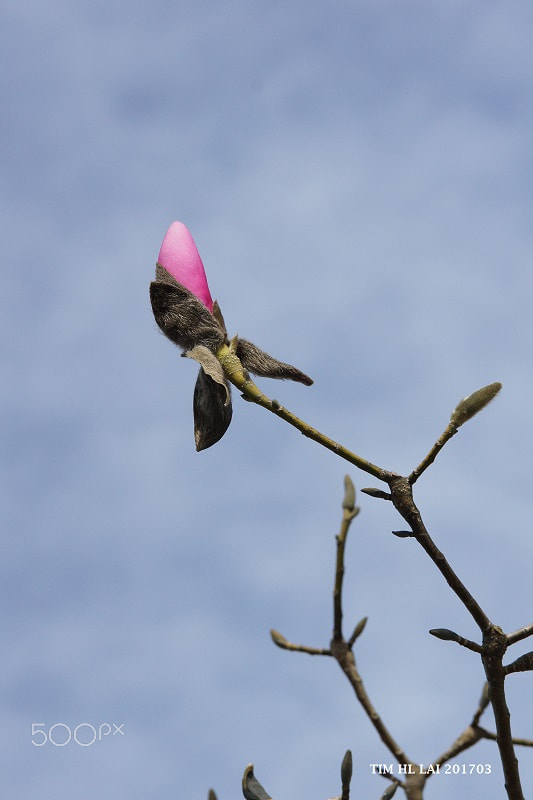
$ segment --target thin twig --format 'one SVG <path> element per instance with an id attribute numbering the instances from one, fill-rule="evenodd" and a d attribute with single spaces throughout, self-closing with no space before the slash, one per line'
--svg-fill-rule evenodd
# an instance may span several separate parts
<path id="1" fill-rule="evenodd" d="M 494 382 L 475 391 L 471 394 L 460 401 L 454 410 L 451 415 L 450 421 L 446 429 L 417 468 L 415 468 L 409 477 L 409 482 L 413 485 L 418 478 L 434 461 L 439 452 L 444 446 L 457 432 L 460 427 L 483 409 L 487 404 L 493 400 L 502 388 L 501 382 Z"/>
<path id="2" fill-rule="evenodd" d="M 453 641 L 466 648 L 479 654 L 482 652 L 482 647 L 478 644 L 461 636 L 455 632 L 448 629 L 444 629 L 432 629 L 428 632 L 437 638 L 446 641 Z"/>
<path id="3" fill-rule="evenodd" d="M 354 503 L 355 498 L 350 504 L 345 501 L 349 492 L 351 481 L 347 475 L 345 482 L 345 499 L 343 503 L 343 515 L 339 533 L 336 538 L 337 543 L 335 577 L 333 594 L 334 602 L 334 622 L 331 649 L 332 654 L 347 677 L 359 701 L 384 744 L 397 759 L 399 763 L 411 763 L 409 758 L 392 736 L 371 702 L 356 666 L 355 660 L 351 647 L 353 642 L 348 643 L 344 640 L 342 630 L 342 590 L 343 586 L 345 545 L 351 522 L 358 510 Z M 357 626 L 351 638 L 355 639 L 362 631 L 365 623 L 363 619 Z"/>
<path id="4" fill-rule="evenodd" d="M 345 484 L 345 495 L 343 505 L 343 515 L 340 531 L 337 537 L 337 549 L 334 588 L 333 594 L 334 600 L 334 614 L 333 635 L 329 649 L 312 648 L 291 643 L 282 635 L 275 631 L 271 631 L 271 636 L 275 644 L 283 649 L 307 653 L 311 655 L 328 655 L 334 657 L 347 677 L 358 699 L 383 743 L 397 759 L 398 763 L 407 764 L 413 763 L 392 736 L 371 702 L 356 666 L 351 646 L 344 639 L 342 633 L 342 588 L 344 572 L 344 555 L 346 539 L 351 522 L 357 512 L 354 500 L 347 500 L 351 493 L 349 477 Z M 362 620 L 356 627 L 354 633 L 361 633 L 364 624 Z"/>
<path id="5" fill-rule="evenodd" d="M 519 746 L 533 747 L 533 740 L 519 737 L 513 737 L 512 740 L 513 744 Z M 482 734 L 482 737 L 488 740 L 497 741 L 497 734 L 482 728 L 479 728 Z"/>
<path id="6" fill-rule="evenodd" d="M 507 675 L 513 673 L 533 670 L 533 652 L 529 652 L 517 658 L 515 661 L 504 667 L 505 673 Z"/>
<path id="7" fill-rule="evenodd" d="M 458 426 L 451 422 L 450 422 L 445 430 L 422 461 L 411 473 L 408 479 L 410 484 L 413 485 L 427 468 L 434 462 L 438 454 L 451 438 L 458 432 L 459 428 Z"/>
<path id="8" fill-rule="evenodd" d="M 408 523 L 416 539 L 426 552 L 452 589 L 466 607 L 482 631 L 487 630 L 491 624 L 488 617 L 451 567 L 441 551 L 437 547 L 430 536 L 423 522 L 419 511 L 414 502 L 411 485 L 408 478 L 400 477 L 390 480 L 390 485 L 393 503 L 400 514 Z"/>
<path id="9" fill-rule="evenodd" d="M 305 436 L 315 441 L 350 463 L 364 471 L 383 481 L 387 481 L 393 474 L 359 456 L 306 423 L 274 400 L 269 399 L 246 374 L 240 361 L 230 346 L 223 344 L 218 352 L 217 356 L 229 381 L 243 393 L 244 398 L 259 405 L 282 419 L 297 429 Z"/>
<path id="10" fill-rule="evenodd" d="M 439 765 L 441 766 L 457 756 L 477 743 L 483 736 L 481 729 L 470 724 L 443 753 L 439 757 L 434 760 L 433 765 Z"/>
<path id="11" fill-rule="evenodd" d="M 507 641 L 509 645 L 513 644 L 530 636 L 533 635 L 533 623 L 526 626 L 511 633 L 507 635 Z"/>
<path id="12" fill-rule="evenodd" d="M 274 629 L 271 629 L 270 634 L 273 642 L 281 649 L 297 652 L 303 652 L 310 655 L 332 656 L 332 653 L 330 649 L 320 648 L 315 648 L 303 645 L 298 645 L 287 640 L 284 636 Z"/>
<path id="13" fill-rule="evenodd" d="M 345 479 L 345 493 L 343 503 L 343 514 L 340 531 L 336 538 L 337 548 L 335 578 L 333 593 L 334 622 L 333 627 L 333 638 L 342 638 L 342 589 L 344 573 L 344 553 L 346 540 L 352 520 L 357 516 L 359 510 L 355 504 L 355 489 L 350 477 L 346 474 Z"/>
<path id="14" fill-rule="evenodd" d="M 478 707 L 475 712 L 471 722 L 471 727 L 477 727 L 480 719 L 490 702 L 489 686 L 487 682 L 485 682 L 481 695 L 479 700 Z"/>
<path id="15" fill-rule="evenodd" d="M 381 740 L 392 754 L 396 757 L 398 763 L 405 764 L 413 763 L 398 743 L 394 739 L 372 703 L 367 693 L 361 676 L 357 669 L 353 653 L 343 639 L 333 639 L 331 645 L 332 654 L 345 674 L 354 691 L 359 702 L 365 711 L 370 721 L 377 732 Z"/>
<path id="16" fill-rule="evenodd" d="M 350 648 L 352 648 L 356 640 L 362 633 L 365 627 L 369 617 L 365 617 L 360 620 L 356 625 L 352 634 L 348 640 L 347 643 Z"/>
<path id="17" fill-rule="evenodd" d="M 457 432 L 459 427 L 488 403 L 501 390 L 501 384 L 497 383 L 484 387 L 461 401 L 452 414 L 450 423 L 424 459 L 407 478 L 386 470 L 364 459 L 323 434 L 262 393 L 246 372 L 236 354 L 236 339 L 229 345 L 223 344 L 217 354 L 226 376 L 242 393 L 244 398 L 261 406 L 290 424 L 304 435 L 320 444 L 355 466 L 388 484 L 393 504 L 410 526 L 413 536 L 423 548 L 476 622 L 483 634 L 482 659 L 490 690 L 490 695 L 496 722 L 498 745 L 505 777 L 505 784 L 509 800 L 523 800 L 523 796 L 510 726 L 510 717 L 505 698 L 504 685 L 505 671 L 502 660 L 508 644 L 530 635 L 532 626 L 507 636 L 491 622 L 479 604 L 461 581 L 430 537 L 413 499 L 412 486 L 420 476 L 434 461 L 440 451 Z M 337 540 L 337 564 L 334 595 L 334 627 L 330 650 L 293 645 L 274 631 L 273 639 L 279 647 L 315 655 L 333 655 L 347 676 L 360 702 L 386 746 L 403 763 L 411 762 L 389 733 L 369 700 L 356 667 L 351 647 L 342 637 L 342 582 L 344 570 L 344 547 L 349 521 L 343 518 L 343 526 Z M 422 783 L 413 781 L 413 792 L 406 791 L 410 798 L 421 797 Z M 476 643 L 456 638 L 459 643 L 477 651 Z M 465 733 L 468 739 L 477 740 L 476 729 L 472 728 Z"/>
<path id="18" fill-rule="evenodd" d="M 513 745 L 509 711 L 505 697 L 504 684 L 505 673 L 502 662 L 503 657 L 508 644 L 507 638 L 501 629 L 492 623 L 478 603 L 458 577 L 431 538 L 423 522 L 412 495 L 412 485 L 407 478 L 394 478 L 390 483 L 393 504 L 412 529 L 416 539 L 445 578 L 448 584 L 461 600 L 478 625 L 483 634 L 483 642 L 481 656 L 490 690 L 490 696 L 495 718 L 497 733 L 497 741 L 505 779 L 505 785 L 509 800 L 523 800 L 523 795 L 517 761 Z"/>
<path id="19" fill-rule="evenodd" d="M 478 706 L 470 724 L 456 739 L 448 749 L 441 754 L 438 758 L 434 760 L 433 764 L 443 765 L 467 749 L 473 746 L 479 739 L 484 738 L 483 730 L 478 725 L 479 720 L 489 704 L 488 684 L 485 683 L 478 704 Z"/>

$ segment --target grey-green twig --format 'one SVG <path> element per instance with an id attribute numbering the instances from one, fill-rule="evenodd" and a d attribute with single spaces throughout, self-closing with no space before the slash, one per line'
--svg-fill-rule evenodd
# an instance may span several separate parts
<path id="1" fill-rule="evenodd" d="M 394 474 L 387 471 L 363 458 L 306 423 L 275 400 L 271 399 L 263 393 L 245 371 L 235 351 L 236 347 L 236 340 L 232 340 L 229 345 L 223 344 L 218 350 L 217 357 L 229 381 L 242 392 L 244 398 L 259 405 L 282 419 L 297 429 L 305 436 L 322 445 L 350 463 L 378 479 L 387 482 Z"/>
<path id="2" fill-rule="evenodd" d="M 303 645 L 298 645 L 287 640 L 285 636 L 273 629 L 271 629 L 270 634 L 273 642 L 281 649 L 296 652 L 302 652 L 311 655 L 316 655 L 331 656 L 332 654 L 331 649 L 319 648 L 315 648 Z"/>

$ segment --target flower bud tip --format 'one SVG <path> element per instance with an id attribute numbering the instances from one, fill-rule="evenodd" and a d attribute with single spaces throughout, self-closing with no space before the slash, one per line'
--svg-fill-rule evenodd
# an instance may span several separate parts
<path id="1" fill-rule="evenodd" d="M 213 309 L 213 300 L 210 293 L 203 264 L 193 238 L 186 226 L 182 222 L 175 221 L 170 226 L 164 238 L 158 257 L 158 263 L 179 283 L 193 293 L 212 313 Z"/>

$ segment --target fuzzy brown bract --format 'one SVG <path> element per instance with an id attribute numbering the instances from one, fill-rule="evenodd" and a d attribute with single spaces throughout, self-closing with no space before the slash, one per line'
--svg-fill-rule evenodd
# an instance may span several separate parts
<path id="1" fill-rule="evenodd" d="M 196 344 L 201 344 L 215 352 L 225 340 L 225 332 L 220 326 L 217 320 L 197 298 L 184 287 L 177 283 L 172 284 L 158 281 L 150 283 L 150 296 L 153 313 L 158 326 L 169 339 L 186 350 L 191 350 Z"/>
<path id="2" fill-rule="evenodd" d="M 213 445 L 223 436 L 231 421 L 232 409 L 229 383 L 216 355 L 223 344 L 229 345 L 224 320 L 217 302 L 213 303 L 213 313 L 191 292 L 172 277 L 161 265 L 156 264 L 156 280 L 150 284 L 150 296 L 153 313 L 157 324 L 166 337 L 183 349 L 184 355 L 197 361 L 200 366 L 193 397 L 195 448 L 200 451 Z M 235 353 L 246 371 L 264 377 L 293 380 L 309 386 L 313 383 L 312 379 L 292 365 L 277 360 L 246 339 L 236 339 Z"/>

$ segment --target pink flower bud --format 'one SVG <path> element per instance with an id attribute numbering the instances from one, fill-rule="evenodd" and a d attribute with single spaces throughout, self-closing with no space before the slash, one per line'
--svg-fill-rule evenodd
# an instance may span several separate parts
<path id="1" fill-rule="evenodd" d="M 159 253 L 158 262 L 175 280 L 191 292 L 205 305 L 210 313 L 213 309 L 213 302 L 208 285 L 203 264 L 194 241 L 186 226 L 182 222 L 175 221 L 170 226 L 165 236 Z"/>

